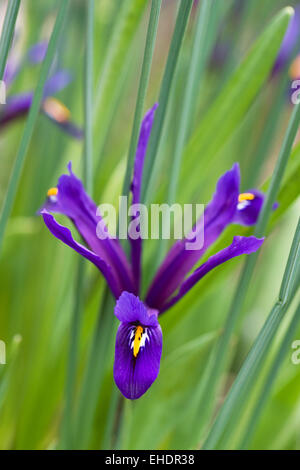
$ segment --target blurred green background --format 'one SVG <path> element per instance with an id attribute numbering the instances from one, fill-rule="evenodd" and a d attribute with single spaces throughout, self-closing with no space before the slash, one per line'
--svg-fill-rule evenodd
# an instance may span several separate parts
<path id="1" fill-rule="evenodd" d="M 51 236 L 36 213 L 45 199 L 48 188 L 54 186 L 71 159 L 76 174 L 81 175 L 83 143 L 66 134 L 41 113 L 34 131 L 13 210 L 6 230 L 0 265 L 0 339 L 6 343 L 7 363 L 0 366 L 0 449 L 50 449 L 58 446 L 65 401 L 66 368 L 76 285 L 77 255 Z M 164 342 L 163 360 L 159 378 L 147 394 L 135 403 L 126 402 L 120 444 L 124 448 L 184 448 L 194 446 L 187 407 L 194 400 L 210 354 L 224 323 L 244 261 L 236 260 L 211 274 L 162 319 Z M 121 191 L 132 126 L 150 4 L 147 0 L 136 1 L 124 33 L 124 3 L 115 0 L 95 0 L 94 87 L 95 91 L 94 128 L 94 197 L 96 202 L 115 202 Z M 195 150 L 184 154 L 177 197 L 178 202 L 208 203 L 220 175 L 237 161 L 241 164 L 243 189 L 250 182 L 258 187 L 272 174 L 292 109 L 289 97 L 288 65 L 273 78 L 270 70 L 263 84 L 245 106 L 240 119 L 229 112 L 223 122 L 211 122 L 212 136 L 224 125 L 237 120 L 222 141 L 206 147 L 204 142 L 200 153 Z M 293 194 L 280 217 L 273 223 L 261 252 L 230 348 L 228 362 L 217 404 L 219 406 L 276 299 L 299 214 L 299 168 L 299 149 L 286 173 L 294 175 Z M 230 1 L 222 14 L 199 92 L 194 127 L 198 126 L 240 62 L 275 14 L 283 7 L 297 3 L 282 0 L 246 1 Z M 291 363 L 292 348 L 283 363 L 250 447 L 258 449 L 300 449 L 300 367 Z M 56 60 L 58 67 L 69 70 L 74 78 L 71 84 L 56 95 L 71 111 L 73 121 L 83 127 L 85 0 L 71 0 Z M 91 423 L 81 429 L 79 420 L 76 447 L 100 448 L 107 446 L 107 432 L 117 394 L 112 376 L 115 322 L 111 322 L 111 338 L 105 348 L 105 355 L 93 358 L 93 389 L 97 392 Z M 193 8 L 180 55 L 166 120 L 158 153 L 158 163 L 151 192 L 152 200 L 163 201 L 166 194 L 188 66 L 197 9 L 196 3 Z M 80 333 L 80 355 L 77 372 L 73 413 L 75 418 L 97 322 L 100 301 L 103 294 L 104 281 L 94 267 L 87 266 L 84 279 L 84 311 Z M 50 36 L 58 5 L 55 0 L 22 0 L 17 22 L 12 53 L 22 58 L 30 46 Z M 179 4 L 176 0 L 163 0 L 146 104 L 148 109 L 157 99 Z M 24 126 L 23 118 L 0 130 L 0 203 L 3 202 Z M 40 66 L 25 65 L 9 92 L 16 93 L 36 88 Z M 276 130 L 264 149 L 263 161 L 254 160 L 261 148 L 264 131 L 271 117 L 274 102 L 281 92 Z M 145 243 L 144 280 L 145 286 L 154 270 L 153 256 L 157 251 L 158 242 L 149 240 Z M 231 441 L 229 446 L 234 448 L 265 373 L 263 369 Z M 271 362 L 290 317 L 290 310 L 268 356 Z M 106 73 L 115 53 L 115 68 Z M 287 78 L 287 87 L 282 94 L 282 76 Z M 7 2 L 1 0 L 2 20 Z M 97 371 L 104 360 L 104 375 Z M 124 34 L 118 46 L 118 31 Z M 295 334 L 295 339 L 300 339 L 300 328 Z M 237 226 L 235 234 L 242 234 Z"/>

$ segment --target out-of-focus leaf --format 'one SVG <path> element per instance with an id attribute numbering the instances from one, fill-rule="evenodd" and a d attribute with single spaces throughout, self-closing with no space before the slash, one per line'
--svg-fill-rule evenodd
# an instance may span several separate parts
<path id="1" fill-rule="evenodd" d="M 235 131 L 244 118 L 262 86 L 268 77 L 279 49 L 293 11 L 289 6 L 278 14 L 254 44 L 249 53 L 224 87 L 194 132 L 186 148 L 184 155 L 185 165 L 181 177 L 181 184 L 183 188 L 188 178 L 190 187 L 191 195 L 199 183 L 199 174 L 203 179 L 203 173 L 212 168 L 218 151 Z"/>

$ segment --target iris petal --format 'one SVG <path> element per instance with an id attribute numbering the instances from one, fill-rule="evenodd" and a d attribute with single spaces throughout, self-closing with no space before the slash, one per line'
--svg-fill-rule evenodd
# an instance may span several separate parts
<path id="1" fill-rule="evenodd" d="M 211 202 L 206 207 L 204 214 L 194 228 L 194 232 L 202 229 L 204 216 L 204 244 L 202 248 L 198 250 L 187 250 L 186 245 L 187 239 L 181 240 L 175 243 L 169 252 L 155 277 L 146 297 L 147 304 L 154 308 L 160 308 L 170 296 L 180 285 L 186 276 L 207 250 L 223 231 L 233 220 L 238 202 L 240 179 L 240 174 L 239 165 L 235 164 L 230 171 L 226 172 L 219 180 L 217 184 L 216 191 Z M 189 238 L 189 242 L 194 241 Z"/>
<path id="2" fill-rule="evenodd" d="M 111 268 L 115 277 L 119 279 L 123 289 L 131 292 L 135 292 L 135 286 L 133 282 L 132 272 L 123 250 L 118 240 L 108 237 L 104 239 L 99 239 L 97 235 L 97 227 L 102 218 L 97 213 L 97 206 L 87 194 L 80 179 L 75 176 L 72 171 L 71 164 L 69 164 L 69 175 L 61 175 L 57 186 L 58 190 L 57 197 L 53 200 L 49 198 L 43 208 L 50 212 L 59 213 L 68 217 L 74 224 L 80 234 L 92 251 L 107 263 Z"/>
<path id="3" fill-rule="evenodd" d="M 67 245 L 72 248 L 78 253 L 90 261 L 97 266 L 97 268 L 101 271 L 107 282 L 112 292 L 117 299 L 122 291 L 122 287 L 118 279 L 115 277 L 111 268 L 107 263 L 96 254 L 86 248 L 74 240 L 69 229 L 61 225 L 55 220 L 53 216 L 44 209 L 41 213 L 43 217 L 45 223 L 47 227 L 54 236 L 61 241 Z"/>
<path id="4" fill-rule="evenodd" d="M 137 148 L 134 167 L 133 179 L 131 187 L 132 195 L 132 204 L 136 204 L 140 203 L 140 197 L 142 181 L 144 162 L 154 120 L 155 111 L 159 104 L 155 104 L 146 114 L 142 122 L 140 132 Z M 140 237 L 136 239 L 130 237 L 131 249 L 131 253 L 133 272 L 136 282 L 139 287 L 141 274 L 141 262 L 142 242 L 142 238 Z"/>
<path id="5" fill-rule="evenodd" d="M 146 308 L 145 304 L 136 296 L 128 292 L 123 292 L 116 304 L 114 312 L 117 318 L 122 322 L 132 323 L 137 322 L 145 326 L 158 326 L 157 311 L 150 310 Z"/>
<path id="6" fill-rule="evenodd" d="M 174 297 L 162 307 L 161 312 L 165 311 L 179 301 L 193 286 L 209 272 L 213 269 L 231 259 L 242 254 L 250 254 L 258 250 L 264 241 L 264 238 L 258 240 L 255 236 L 246 237 L 236 236 L 233 240 L 232 244 L 209 258 L 207 261 L 198 268 L 184 281 L 179 290 L 178 294 Z"/>
<path id="7" fill-rule="evenodd" d="M 159 324 L 155 327 L 145 327 L 144 332 L 143 344 L 140 348 L 136 358 L 133 354 L 132 336 L 134 333 L 134 326 L 128 323 L 121 323 L 118 329 L 117 333 L 115 350 L 114 373 L 114 380 L 123 395 L 127 398 L 133 400 L 139 398 L 146 392 L 156 379 L 159 373 L 162 350 L 162 332 Z"/>

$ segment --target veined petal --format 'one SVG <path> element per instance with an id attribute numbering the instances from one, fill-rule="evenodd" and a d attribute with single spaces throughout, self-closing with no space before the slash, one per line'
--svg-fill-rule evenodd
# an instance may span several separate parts
<path id="1" fill-rule="evenodd" d="M 132 323 L 137 322 L 145 326 L 152 326 L 154 327 L 158 325 L 157 314 L 159 313 L 156 311 L 147 309 L 144 303 L 136 296 L 128 292 L 123 292 L 117 302 L 115 308 L 114 312 L 117 318 L 122 322 Z"/>
<path id="2" fill-rule="evenodd" d="M 191 238 L 178 241 L 172 247 L 158 271 L 154 279 L 146 297 L 146 301 L 149 306 L 159 309 L 166 301 L 178 288 L 186 276 L 207 250 L 216 240 L 227 226 L 233 221 L 235 215 L 238 202 L 240 179 L 240 174 L 239 165 L 235 164 L 230 171 L 226 172 L 219 180 L 217 184 L 216 191 L 211 202 L 207 206 L 203 215 L 194 227 L 195 239 L 198 231 L 199 234 L 204 224 L 204 242 L 202 248 L 195 250 L 186 250 L 186 241 L 193 242 Z"/>
<path id="3" fill-rule="evenodd" d="M 246 237 L 236 236 L 233 240 L 232 244 L 211 257 L 191 274 L 182 284 L 177 295 L 175 296 L 163 306 L 161 312 L 165 311 L 179 301 L 195 284 L 214 268 L 235 257 L 245 254 L 250 254 L 258 250 L 264 241 L 264 238 L 258 240 L 255 236 Z"/>
<path id="4" fill-rule="evenodd" d="M 134 284 L 131 269 L 119 241 L 108 236 L 104 239 L 100 239 L 97 234 L 97 226 L 102 220 L 101 216 L 97 214 L 97 208 L 95 204 L 85 191 L 82 182 L 72 172 L 71 164 L 68 165 L 69 175 L 62 175 L 59 180 L 56 190 L 55 196 L 50 196 L 45 204 L 43 208 L 50 212 L 66 215 L 74 224 L 80 234 L 91 250 L 109 265 L 115 277 L 118 278 L 122 286 L 122 290 L 126 290 L 130 292 L 135 292 L 136 288 Z"/>
<path id="5" fill-rule="evenodd" d="M 155 104 L 146 114 L 142 122 L 140 132 L 137 148 L 134 167 L 133 179 L 131 187 L 132 195 L 132 204 L 136 204 L 140 203 L 140 198 L 142 181 L 144 162 L 148 144 L 153 124 L 155 112 L 159 104 Z M 134 277 L 137 284 L 139 287 L 141 274 L 141 263 L 142 241 L 141 237 L 134 239 L 130 237 L 132 265 Z"/>
<path id="6" fill-rule="evenodd" d="M 101 272 L 105 278 L 114 296 L 117 298 L 119 297 L 122 291 L 122 287 L 119 280 L 114 274 L 110 266 L 99 256 L 93 252 L 89 250 L 79 243 L 74 240 L 71 233 L 69 229 L 61 225 L 55 220 L 53 216 L 44 209 L 41 213 L 43 217 L 45 223 L 47 227 L 54 236 L 67 245 L 72 248 L 78 253 L 96 265 Z"/>
<path id="7" fill-rule="evenodd" d="M 250 226 L 256 224 L 263 205 L 265 199 L 265 195 L 260 191 L 255 189 L 252 189 L 248 191 L 239 195 L 239 200 L 233 222 L 242 225 Z M 273 204 L 273 211 L 278 207 L 278 203 Z"/>
<path id="8" fill-rule="evenodd" d="M 156 379 L 159 373 L 162 350 L 162 332 L 159 324 L 155 327 L 143 327 L 141 342 L 137 356 L 134 355 L 134 339 L 136 331 L 136 327 L 129 323 L 121 323 L 118 329 L 116 339 L 114 369 L 114 379 L 116 384 L 124 396 L 129 399 L 136 399 L 142 396 L 148 389 Z"/>

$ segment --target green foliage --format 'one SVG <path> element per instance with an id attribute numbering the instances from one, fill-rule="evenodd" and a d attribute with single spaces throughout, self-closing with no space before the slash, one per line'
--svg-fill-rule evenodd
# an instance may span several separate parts
<path id="1" fill-rule="evenodd" d="M 0 222 L 0 339 L 6 342 L 6 365 L 0 364 L 0 445 L 1 449 L 106 448 L 145 449 L 220 448 L 299 449 L 299 367 L 290 362 L 291 342 L 299 338 L 299 226 L 293 239 L 299 213 L 300 144 L 297 138 L 299 123 L 299 106 L 292 109 L 288 94 L 290 83 L 287 64 L 275 78 L 271 72 L 292 13 L 285 0 L 247 1 L 247 8 L 238 12 L 233 0 L 215 9 L 205 0 L 197 7 L 193 3 L 155 0 L 89 1 L 60 2 L 27 0 L 19 11 L 19 1 L 10 0 L 0 41 L 0 72 L 3 76 L 9 50 L 25 58 L 27 49 L 45 36 L 51 37 L 46 58 L 40 66 L 29 65 L 25 59 L 19 75 L 7 95 L 36 89 L 29 116 L 1 129 L 0 196 L 2 207 Z M 98 202 L 116 202 L 119 194 L 128 192 L 139 127 L 144 110 L 159 100 L 158 114 L 147 157 L 144 195 L 147 199 L 206 203 L 212 195 L 218 177 L 237 160 L 242 167 L 242 186 L 255 182 L 269 196 L 257 227 L 229 226 L 204 259 L 230 243 L 234 235 L 267 235 L 259 257 L 248 258 L 242 272 L 240 259 L 230 261 L 205 277 L 188 295 L 161 318 L 164 342 L 159 378 L 145 395 L 133 403 L 122 398 L 114 383 L 112 372 L 117 321 L 113 313 L 114 303 L 99 272 L 51 236 L 36 213 L 48 188 L 53 186 L 69 160 Z M 71 109 L 73 120 L 84 128 L 85 139 L 77 142 L 39 113 L 43 90 L 53 62 L 72 72 L 73 82 L 56 96 Z M 144 245 L 144 283 L 146 285 L 167 244 L 149 240 Z M 218 349 L 222 367 L 214 367 L 215 353 Z M 224 47 L 220 63 L 215 45 Z M 11 46 L 16 19 L 18 34 Z M 272 211 L 273 200 L 279 201 L 278 209 Z"/>

